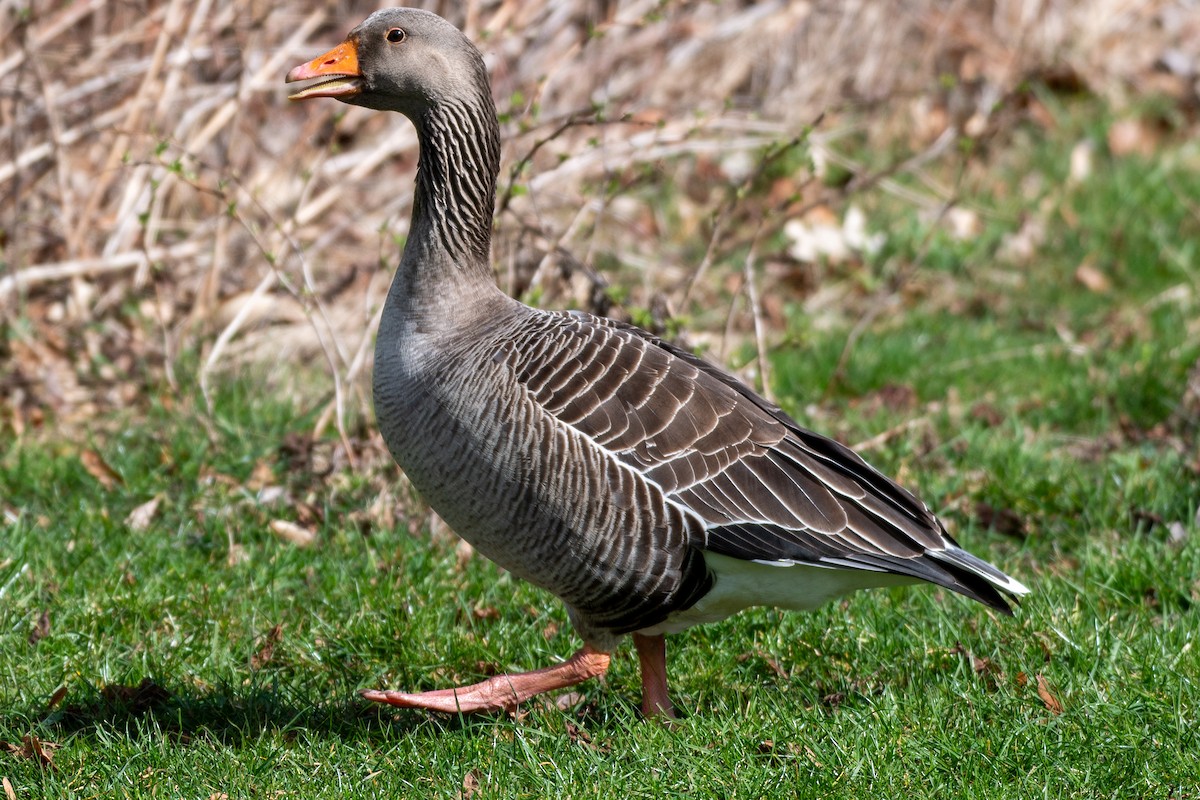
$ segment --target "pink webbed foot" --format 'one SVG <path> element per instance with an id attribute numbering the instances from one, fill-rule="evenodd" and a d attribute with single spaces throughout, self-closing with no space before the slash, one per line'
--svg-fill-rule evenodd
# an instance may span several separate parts
<path id="1" fill-rule="evenodd" d="M 572 686 L 605 673 L 610 663 L 610 655 L 586 645 L 561 664 L 524 673 L 498 675 L 469 686 L 415 693 L 385 690 L 365 690 L 360 693 L 365 699 L 404 708 L 420 708 L 449 713 L 485 713 L 511 710 L 524 701 L 539 694 Z"/>

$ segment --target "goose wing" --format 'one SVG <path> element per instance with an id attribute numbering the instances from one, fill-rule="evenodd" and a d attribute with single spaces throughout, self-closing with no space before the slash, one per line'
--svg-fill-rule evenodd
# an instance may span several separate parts
<path id="1" fill-rule="evenodd" d="M 704 540 L 690 543 L 696 548 L 743 560 L 892 573 L 934 582 L 1006 612 L 1011 611 L 1003 596 L 1025 594 L 1026 587 L 958 546 L 924 504 L 843 445 L 805 429 L 732 376 L 700 358 L 632 326 L 575 312 L 541 312 L 525 341 L 515 343 L 506 355 L 520 382 L 544 411 L 581 433 L 662 490 L 663 496 L 701 519 Z"/>

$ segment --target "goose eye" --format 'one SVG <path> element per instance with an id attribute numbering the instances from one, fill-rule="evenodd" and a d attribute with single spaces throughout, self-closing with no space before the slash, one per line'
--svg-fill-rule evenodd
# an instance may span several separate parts
<path id="1" fill-rule="evenodd" d="M 394 43 L 400 43 L 406 38 L 406 34 L 404 30 L 400 28 L 392 28 L 387 32 L 386 37 L 387 41 Z"/>

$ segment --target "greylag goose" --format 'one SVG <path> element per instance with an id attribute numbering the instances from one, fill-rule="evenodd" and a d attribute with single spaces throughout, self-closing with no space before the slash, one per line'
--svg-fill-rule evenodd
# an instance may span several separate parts
<path id="1" fill-rule="evenodd" d="M 617 643 L 631 633 L 640 660 L 644 714 L 674 716 L 667 688 L 664 635 L 761 605 L 804 611 L 854 590 L 928 580 L 1006 613 L 1027 587 L 958 546 L 926 505 L 837 442 L 811 432 L 723 370 L 636 327 L 582 313 L 536 310 L 508 297 L 495 284 L 489 255 L 500 148 L 497 115 L 481 53 L 459 30 L 433 12 L 391 8 L 373 13 L 333 50 L 289 71 L 286 82 L 324 79 L 292 94 L 290 100 L 326 98 L 406 115 L 416 128 L 420 150 L 410 232 L 384 307 L 375 353 L 374 398 L 378 423 L 389 450 L 417 489 L 452 529 L 495 563 L 560 597 L 584 646 L 564 663 L 526 673 L 495 676 L 471 686 L 425 692 L 363 691 L 369 701 L 458 713 L 509 709 L 539 693 L 574 685 L 604 673 Z"/>

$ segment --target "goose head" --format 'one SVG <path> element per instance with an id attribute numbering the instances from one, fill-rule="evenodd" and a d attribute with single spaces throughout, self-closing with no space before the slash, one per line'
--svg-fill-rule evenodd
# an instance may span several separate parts
<path id="1" fill-rule="evenodd" d="M 419 117 L 423 111 L 443 101 L 476 95 L 482 90 L 490 91 L 486 72 L 479 52 L 470 40 L 454 26 L 436 14 L 418 9 L 394 8 L 377 11 L 352 30 L 343 42 L 328 52 L 291 70 L 286 77 L 287 82 L 323 79 L 290 95 L 292 101 L 329 97 L 351 104 L 379 110 L 397 111 L 411 118 Z"/>

